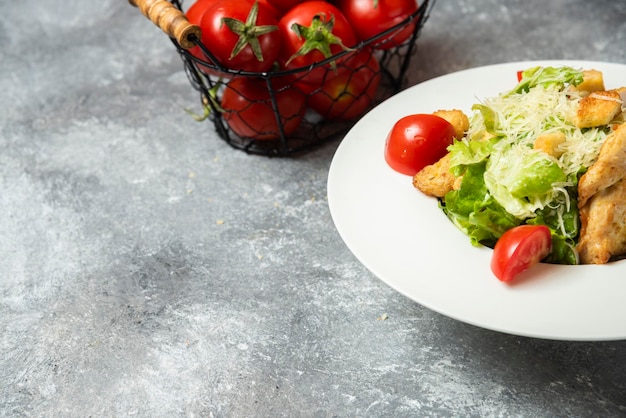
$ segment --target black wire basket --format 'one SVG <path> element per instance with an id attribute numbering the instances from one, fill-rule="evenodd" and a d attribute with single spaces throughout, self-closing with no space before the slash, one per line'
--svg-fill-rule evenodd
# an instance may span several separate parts
<path id="1" fill-rule="evenodd" d="M 256 73 L 232 70 L 220 65 L 200 38 L 199 32 L 183 29 L 184 34 L 167 27 L 162 30 L 168 33 L 182 60 L 187 76 L 193 88 L 198 91 L 203 111 L 192 115 L 197 119 L 211 121 L 220 138 L 234 148 L 253 154 L 284 157 L 303 153 L 331 140 L 343 137 L 362 115 L 378 104 L 406 87 L 408 67 L 417 49 L 417 40 L 436 0 L 422 0 L 416 12 L 402 22 L 379 34 L 313 65 L 294 69 Z M 344 83 L 349 84 L 352 77 L 368 78 L 367 84 L 358 92 L 345 91 L 339 97 L 345 97 L 339 100 L 329 99 L 321 89 L 324 79 L 317 86 L 298 82 L 316 68 L 327 66 L 333 64 L 333 72 L 343 74 Z M 399 44 L 392 44 L 381 47 L 384 42 L 393 42 L 393 34 L 412 26 L 411 37 Z M 143 13 L 163 29 L 164 12 L 142 9 Z M 228 100 L 232 101 L 242 97 L 250 108 L 233 110 L 223 104 Z M 251 97 L 244 85 L 253 82 L 264 94 Z M 256 118 L 263 117 L 268 121 L 262 129 L 249 123 L 252 115 Z M 178 11 L 183 12 L 182 0 L 162 1 Z M 346 99 L 355 106 L 340 105 L 339 101 Z M 293 99 L 303 104 L 301 112 L 294 104 Z M 283 103 L 282 96 L 291 96 L 292 101 Z M 149 17 L 152 12 L 157 18 Z"/>

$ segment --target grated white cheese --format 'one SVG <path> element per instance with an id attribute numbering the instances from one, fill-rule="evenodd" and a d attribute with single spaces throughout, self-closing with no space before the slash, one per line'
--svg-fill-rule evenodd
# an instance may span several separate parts
<path id="1" fill-rule="evenodd" d="M 600 147 L 606 137 L 605 133 L 598 129 L 581 129 L 576 127 L 574 123 L 579 102 L 582 97 L 581 93 L 562 90 L 555 87 L 545 89 L 537 87 L 525 93 L 506 96 L 502 95 L 486 101 L 487 105 L 496 113 L 498 120 L 498 133 L 504 135 L 508 142 L 531 147 L 538 136 L 542 134 L 560 131 L 565 134 L 566 140 L 558 148 L 565 152 L 558 160 L 566 174 L 577 173 L 581 167 L 589 167 L 597 158 Z"/>
<path id="2" fill-rule="evenodd" d="M 601 146 L 607 135 L 603 129 L 580 129 L 575 126 L 576 111 L 584 93 L 560 89 L 556 86 L 544 88 L 539 86 L 518 94 L 504 94 L 484 100 L 483 104 L 489 107 L 496 114 L 495 134 L 502 137 L 494 148 L 494 152 L 503 155 L 492 155 L 485 177 L 487 185 L 496 199 L 512 214 L 521 218 L 533 217 L 535 211 L 551 204 L 569 206 L 569 196 L 564 188 L 576 184 L 578 173 L 591 165 L 597 160 Z M 561 131 L 565 136 L 565 141 L 558 145 L 558 150 L 563 153 L 556 160 L 568 179 L 567 183 L 553 184 L 552 190 L 543 196 L 526 201 L 522 200 L 498 199 L 498 193 L 495 189 L 499 187 L 499 179 L 506 175 L 507 166 L 520 160 L 523 155 L 533 151 L 533 145 L 538 136 Z M 483 138 L 486 128 L 482 113 L 476 112 L 472 117 L 468 138 Z"/>

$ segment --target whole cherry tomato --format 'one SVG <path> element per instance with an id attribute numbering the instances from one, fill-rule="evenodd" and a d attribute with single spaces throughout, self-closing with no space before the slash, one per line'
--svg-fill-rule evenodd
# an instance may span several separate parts
<path id="1" fill-rule="evenodd" d="M 380 67 L 377 59 L 372 53 L 371 49 L 366 48 L 345 60 L 343 64 L 348 67 L 348 71 L 342 71 L 339 75 L 326 79 L 321 86 L 316 87 L 306 83 L 299 83 L 298 86 L 309 93 L 308 105 L 325 119 L 334 120 L 350 120 L 359 117 L 369 108 L 373 101 L 381 78 Z"/>
<path id="2" fill-rule="evenodd" d="M 293 133 L 299 126 L 303 118 L 306 106 L 306 98 L 302 92 L 291 86 L 283 79 L 272 79 L 272 89 L 275 93 L 276 106 L 280 119 L 280 127 L 272 104 L 270 92 L 264 79 L 246 76 L 234 77 L 226 86 L 220 104 L 223 110 L 222 116 L 232 131 L 240 137 L 261 140 L 274 140 L 280 138 L 280 129 L 281 125 L 285 136 Z"/>
<path id="3" fill-rule="evenodd" d="M 283 13 L 285 13 L 298 4 L 302 2 L 301 0 L 267 0 L 268 4 L 269 3 L 274 7 L 279 10 Z"/>
<path id="4" fill-rule="evenodd" d="M 214 4 L 206 9 L 201 19 L 202 42 L 214 56 L 218 63 L 229 69 L 253 72 L 266 72 L 272 68 L 277 59 L 281 44 L 281 36 L 277 29 L 277 21 L 271 11 L 261 4 L 244 0 L 216 0 Z"/>
<path id="5" fill-rule="evenodd" d="M 538 263 L 550 254 L 552 243 L 550 229 L 544 225 L 521 225 L 506 231 L 497 241 L 492 255 L 491 266 L 492 271 L 497 278 L 504 282 L 510 282 L 519 274 L 523 271 Z"/>
<path id="6" fill-rule="evenodd" d="M 215 4 L 217 0 L 196 0 L 185 13 L 187 20 L 192 24 L 199 26 L 201 26 L 202 17 L 211 6 Z M 189 50 L 192 55 L 201 60 L 208 60 L 199 46 L 195 46 Z M 214 73 L 214 70 L 196 61 L 196 64 L 204 71 L 208 73 Z"/>
<path id="7" fill-rule="evenodd" d="M 415 13 L 418 9 L 418 4 L 416 0 L 338 0 L 337 5 L 352 24 L 358 36 L 359 40 L 364 41 L 369 39 L 401 23 Z M 415 29 L 415 21 L 403 26 L 383 37 L 372 44 L 375 48 L 382 49 L 387 49 L 399 45 L 409 39 Z"/>
<path id="8" fill-rule="evenodd" d="M 385 160 L 393 169 L 403 174 L 413 176 L 426 166 L 434 163 L 447 154 L 447 146 L 452 145 L 455 134 L 454 127 L 446 120 L 438 116 L 430 114 L 412 114 L 402 118 L 395 123 L 388 135 L 385 146 Z"/>
<path id="9" fill-rule="evenodd" d="M 300 68 L 305 68 L 331 57 L 335 54 L 348 49 L 356 44 L 356 36 L 349 22 L 338 8 L 327 2 L 314 0 L 299 3 L 289 11 L 280 19 L 278 26 L 283 42 L 279 60 L 284 68 L 290 70 Z M 327 77 L 334 75 L 329 73 L 336 69 L 339 60 L 334 60 L 327 64 L 309 70 L 301 77 L 300 81 L 316 84 L 320 83 Z"/>
<path id="10" fill-rule="evenodd" d="M 207 9 L 217 2 L 217 0 L 198 0 L 193 3 L 185 13 L 185 15 L 190 23 L 194 24 L 199 26 L 201 24 L 201 20 L 203 16 Z"/>
<path id="11" fill-rule="evenodd" d="M 270 11 L 276 19 L 278 22 L 283 15 L 285 11 L 278 8 L 271 2 L 268 0 L 258 0 L 259 4 L 262 5 Z M 253 0 L 249 0 L 247 1 L 251 1 Z"/>

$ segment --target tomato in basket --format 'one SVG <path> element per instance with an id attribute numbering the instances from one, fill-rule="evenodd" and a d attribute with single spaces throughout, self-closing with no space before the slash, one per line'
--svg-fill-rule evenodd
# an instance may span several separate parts
<path id="1" fill-rule="evenodd" d="M 285 13 L 298 4 L 302 2 L 301 0 L 264 0 L 266 1 L 272 6 L 283 13 Z"/>
<path id="2" fill-rule="evenodd" d="M 352 120 L 362 115 L 370 106 L 374 100 L 381 77 L 379 62 L 370 49 L 366 48 L 351 56 L 344 62 L 349 71 L 343 71 L 337 76 L 328 78 L 319 86 L 303 83 L 298 83 L 298 87 L 309 94 L 308 105 L 325 119 L 332 120 Z"/>
<path id="3" fill-rule="evenodd" d="M 277 27 L 277 20 L 272 11 L 260 3 L 247 0 L 218 0 L 206 1 L 190 14 L 193 20 L 201 16 L 200 23 L 202 34 L 202 42 L 220 64 L 229 69 L 253 72 L 266 72 L 272 68 L 279 54 L 281 42 L 281 37 Z M 206 59 L 198 47 L 191 53 L 201 54 L 201 58 Z M 204 3 L 206 8 L 202 10 Z"/>
<path id="4" fill-rule="evenodd" d="M 285 69 L 290 70 L 311 66 L 352 47 L 356 44 L 356 36 L 351 25 L 341 11 L 334 5 L 324 1 L 313 0 L 299 3 L 285 14 L 280 20 L 278 24 L 283 43 L 279 57 L 279 61 Z M 346 58 L 342 57 L 332 61 L 325 65 L 316 66 L 301 76 L 300 81 L 315 84 L 321 83 L 324 79 L 332 76 L 339 72 L 338 62 Z"/>
<path id="5" fill-rule="evenodd" d="M 259 3 L 272 12 L 272 13 L 277 20 L 278 21 L 283 15 L 285 11 L 277 7 L 272 1 L 268 0 L 257 0 Z"/>
<path id="6" fill-rule="evenodd" d="M 280 116 L 280 126 L 271 101 L 271 94 L 265 79 L 254 77 L 238 76 L 230 80 L 224 90 L 220 104 L 223 110 L 222 116 L 232 131 L 240 137 L 258 140 L 274 140 L 280 138 L 280 130 L 282 126 L 284 136 L 292 134 L 299 126 L 303 118 L 306 105 L 306 98 L 301 91 L 289 85 L 284 78 L 272 79 L 272 90 L 275 95 L 277 112 Z"/>
<path id="7" fill-rule="evenodd" d="M 202 18 L 209 7 L 213 5 L 217 0 L 196 0 L 185 13 L 186 17 L 190 23 L 195 25 L 200 26 Z M 203 52 L 199 46 L 196 46 L 188 50 L 192 55 L 202 60 L 206 60 L 206 58 L 203 53 Z M 212 73 L 214 71 L 210 68 L 205 66 L 198 63 L 198 66 L 204 71 L 208 73 Z"/>
<path id="8" fill-rule="evenodd" d="M 198 0 L 193 3 L 185 13 L 185 15 L 189 22 L 196 25 L 201 25 L 201 20 L 203 16 L 207 9 L 217 2 L 217 0 Z"/>
<path id="9" fill-rule="evenodd" d="M 382 33 L 387 30 L 401 23 L 415 13 L 418 9 L 418 4 L 416 0 L 338 0 L 337 4 L 347 18 L 353 26 L 358 36 L 359 40 L 364 41 Z M 388 49 L 399 45 L 408 40 L 415 30 L 416 21 L 401 27 L 378 40 L 372 45 L 379 49 Z"/>

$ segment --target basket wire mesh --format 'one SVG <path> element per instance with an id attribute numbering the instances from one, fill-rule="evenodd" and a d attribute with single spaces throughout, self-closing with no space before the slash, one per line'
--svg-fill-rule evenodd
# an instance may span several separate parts
<path id="1" fill-rule="evenodd" d="M 425 0 L 420 3 L 418 10 L 399 24 L 373 37 L 359 43 L 349 50 L 343 51 L 310 66 L 295 69 L 256 73 L 232 70 L 220 65 L 207 47 L 193 34 L 191 39 L 203 53 L 194 54 L 180 45 L 175 39 L 171 38 L 181 58 L 188 78 L 192 86 L 199 94 L 204 113 L 200 119 L 207 119 L 211 121 L 219 137 L 234 148 L 253 154 L 272 156 L 289 156 L 304 153 L 328 141 L 340 138 L 345 135 L 358 119 L 371 108 L 405 88 L 407 83 L 407 72 L 417 49 L 417 40 L 434 4 L 435 0 Z M 378 64 L 375 68 L 367 68 L 372 77 L 380 80 L 374 94 L 366 89 L 361 94 L 368 94 L 369 106 L 360 114 L 345 118 L 341 116 L 328 119 L 309 108 L 295 130 L 291 129 L 287 132 L 285 128 L 289 122 L 279 109 L 277 97 L 283 89 L 295 88 L 291 85 L 277 84 L 276 80 L 288 78 L 296 82 L 313 69 L 333 63 L 340 67 L 356 53 L 370 54 L 362 61 L 361 67 L 369 65 L 369 55 L 373 56 Z M 235 78 L 254 78 L 256 82 L 265 84 L 268 95 L 263 104 L 271 109 L 271 117 L 275 118 L 273 135 L 274 139 L 258 139 L 267 135 L 263 132 L 253 132 L 243 135 L 236 134 L 226 120 L 229 112 L 220 106 L 220 101 L 226 89 L 233 88 Z M 393 34 L 410 25 L 414 25 L 410 38 L 399 45 L 392 45 L 383 49 L 377 46 L 384 42 L 393 42 Z M 175 7 L 183 11 L 182 0 L 170 0 Z M 300 94 L 308 96 L 321 92 L 319 87 Z M 359 67 L 352 67 L 346 71 L 355 72 Z"/>

